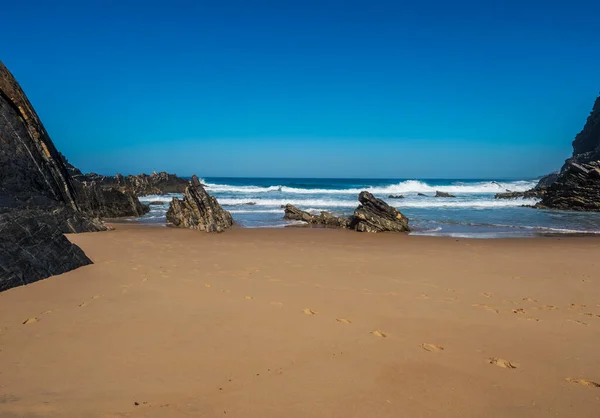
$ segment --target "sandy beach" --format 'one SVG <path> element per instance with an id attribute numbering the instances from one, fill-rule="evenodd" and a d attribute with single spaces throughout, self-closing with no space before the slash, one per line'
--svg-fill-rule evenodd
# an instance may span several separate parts
<path id="1" fill-rule="evenodd" d="M 336 417 L 597 417 L 600 410 L 600 389 L 592 383 L 600 381 L 600 280 L 597 275 L 600 238 L 562 238 L 479 240 L 404 236 L 400 234 L 362 234 L 348 231 L 293 228 L 279 229 L 237 229 L 214 235 L 179 229 L 117 224 L 115 231 L 70 235 L 95 264 L 0 294 L 0 417 Z"/>

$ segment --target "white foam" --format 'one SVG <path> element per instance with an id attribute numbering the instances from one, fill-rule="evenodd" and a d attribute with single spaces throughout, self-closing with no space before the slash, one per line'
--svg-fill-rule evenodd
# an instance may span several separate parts
<path id="1" fill-rule="evenodd" d="M 456 194 L 493 194 L 506 191 L 507 189 L 513 191 L 525 191 L 534 187 L 538 183 L 535 181 L 517 181 L 502 183 L 494 182 L 490 181 L 467 184 L 456 182 L 450 185 L 431 185 L 423 181 L 411 180 L 406 180 L 393 185 L 342 189 L 313 189 L 297 188 L 277 185 L 268 187 L 254 186 L 238 186 L 223 184 L 217 184 L 207 183 L 207 190 L 211 193 L 269 193 L 278 192 L 294 194 L 353 194 L 357 195 L 364 190 L 374 194 L 386 195 L 390 194 L 431 193 L 439 191 Z"/>
<path id="2" fill-rule="evenodd" d="M 524 205 L 532 205 L 536 203 L 537 199 L 502 199 L 498 200 L 494 199 L 490 200 L 456 200 L 445 198 L 436 198 L 435 200 L 431 199 L 421 199 L 407 200 L 403 199 L 402 202 L 387 202 L 398 208 L 441 208 L 445 207 L 452 208 L 489 208 L 518 207 Z M 266 207 L 280 207 L 287 204 L 291 204 L 302 209 L 309 208 L 312 210 L 321 210 L 324 208 L 355 208 L 359 205 L 358 201 L 350 200 L 322 199 L 254 199 L 255 206 Z M 217 199 L 222 206 L 237 206 L 247 201 L 247 199 L 225 198 Z M 248 210 L 252 212 L 256 212 L 256 210 Z"/>

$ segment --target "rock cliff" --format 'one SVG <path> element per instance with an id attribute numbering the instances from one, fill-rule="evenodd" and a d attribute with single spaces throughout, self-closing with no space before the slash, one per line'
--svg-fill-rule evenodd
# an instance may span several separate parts
<path id="1" fill-rule="evenodd" d="M 107 216 L 106 207 L 117 213 L 124 196 L 105 196 L 96 186 L 79 184 L 73 179 L 35 111 L 20 86 L 5 66 L 0 61 L 0 237 L 0 291 L 17 285 L 29 283 L 91 263 L 84 253 L 65 238 L 62 233 L 98 231 L 108 229 L 96 216 Z"/>
<path id="2" fill-rule="evenodd" d="M 600 211 L 600 177 L 597 172 L 600 165 L 600 96 L 595 102 L 584 126 L 573 142 L 573 155 L 565 163 L 553 182 L 548 181 L 548 178 L 543 178 L 535 189 L 543 188 L 544 192 L 539 203 L 535 205 L 536 208 L 584 211 Z"/>
<path id="3" fill-rule="evenodd" d="M 154 173 L 150 175 L 146 174 L 123 176 L 119 174 L 115 176 L 106 176 L 90 173 L 84 175 L 80 173 L 73 176 L 75 180 L 82 181 L 93 182 L 104 188 L 113 188 L 123 192 L 130 192 L 137 196 L 174 193 L 183 193 L 189 184 L 188 180 L 181 178 L 174 174 L 164 172 Z"/>
<path id="4" fill-rule="evenodd" d="M 167 219 L 173 226 L 194 229 L 207 232 L 222 232 L 233 225 L 233 220 L 231 214 L 222 208 L 214 197 L 208 194 L 196 176 L 194 175 L 183 193 L 183 200 L 174 197 L 166 215 Z"/>

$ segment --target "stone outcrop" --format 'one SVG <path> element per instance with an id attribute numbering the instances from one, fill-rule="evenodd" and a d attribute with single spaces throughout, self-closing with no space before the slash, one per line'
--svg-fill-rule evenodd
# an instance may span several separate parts
<path id="1" fill-rule="evenodd" d="M 322 212 L 317 216 L 301 210 L 290 204 L 284 206 L 285 213 L 284 218 L 290 220 L 296 220 L 303 221 L 310 225 L 352 229 L 361 232 L 409 232 L 408 219 L 396 209 L 387 204 L 382 200 L 375 197 L 367 191 L 364 191 L 359 194 L 358 199 L 360 203 L 351 216 L 347 218 L 341 217 L 337 217 L 327 212 Z"/>
<path id="2" fill-rule="evenodd" d="M 71 244 L 62 234 L 69 232 L 88 232 L 108 229 L 103 223 L 83 210 L 85 198 L 79 194 L 73 180 L 38 116 L 17 82 L 5 66 L 0 62 L 0 237 L 0 290 L 35 281 L 85 265 L 91 262 L 79 248 Z"/>
<path id="3" fill-rule="evenodd" d="M 69 232 L 78 232 L 104 228 L 103 224 L 93 224 L 71 209 L 65 207 L 56 209 L 61 213 L 54 213 L 43 210 L 13 210 L 0 214 L 0 231 L 2 238 L 0 242 L 0 292 L 13 287 L 27 284 L 92 263 L 80 248 L 70 242 L 62 233 Z"/>
<path id="4" fill-rule="evenodd" d="M 301 210 L 290 204 L 284 205 L 284 219 L 302 221 L 313 226 L 320 226 L 340 228 L 346 228 L 348 225 L 348 219 L 341 217 L 337 217 L 327 212 L 323 211 L 316 215 Z"/>
<path id="5" fill-rule="evenodd" d="M 359 232 L 409 232 L 408 219 L 396 209 L 390 206 L 382 200 L 374 197 L 372 194 L 366 191 L 362 191 L 358 197 L 360 204 L 349 219 L 349 228 L 354 229 Z"/>
<path id="6" fill-rule="evenodd" d="M 188 185 L 189 181 L 178 176 L 164 172 L 157 173 L 155 172 L 150 175 L 146 174 L 123 176 L 119 174 L 115 176 L 105 176 L 93 173 L 74 175 L 75 180 L 87 182 L 93 182 L 103 188 L 113 188 L 123 192 L 130 192 L 137 196 L 174 193 L 183 193 Z"/>
<path id="7" fill-rule="evenodd" d="M 194 175 L 183 193 L 183 201 L 177 198 L 173 198 L 166 216 L 169 223 L 173 226 L 194 229 L 201 231 L 212 232 L 222 232 L 233 225 L 233 220 L 231 214 L 222 208 L 214 197 L 208 194 L 196 176 Z"/>
<path id="8" fill-rule="evenodd" d="M 600 177 L 597 170 L 600 166 L 600 96 L 595 101 L 591 112 L 581 132 L 577 134 L 573 144 L 573 155 L 565 163 L 559 173 L 542 178 L 534 190 L 542 190 L 541 201 L 536 204 L 535 208 L 583 211 L 600 211 Z"/>
<path id="9" fill-rule="evenodd" d="M 406 197 L 403 195 L 389 195 L 388 198 L 391 199 L 402 199 Z"/>
<path id="10" fill-rule="evenodd" d="M 545 194 L 545 189 L 536 190 L 538 189 L 532 189 L 527 191 L 521 192 L 510 192 L 498 193 L 494 196 L 496 200 L 497 199 L 507 199 L 528 198 L 539 198 Z"/>
<path id="11" fill-rule="evenodd" d="M 451 198 L 457 197 L 453 195 L 452 194 L 440 191 L 436 191 L 435 196 L 433 197 Z"/>
<path id="12" fill-rule="evenodd" d="M 562 172 L 558 180 L 551 185 L 546 191 L 540 202 L 535 205 L 536 208 L 547 209 L 557 209 L 577 211 L 600 211 L 600 161 L 595 161 L 588 164 L 582 163 L 569 162 L 567 166 Z"/>

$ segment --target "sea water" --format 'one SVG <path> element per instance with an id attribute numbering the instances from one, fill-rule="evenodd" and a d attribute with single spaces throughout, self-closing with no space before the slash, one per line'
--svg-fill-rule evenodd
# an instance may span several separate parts
<path id="1" fill-rule="evenodd" d="M 216 197 L 222 206 L 231 213 L 237 225 L 250 228 L 281 227 L 298 224 L 283 219 L 284 212 L 282 206 L 289 203 L 312 213 L 328 211 L 336 215 L 349 216 L 358 205 L 357 196 L 365 189 L 398 209 L 409 218 L 412 234 L 479 238 L 522 237 L 555 234 L 600 234 L 600 214 L 530 209 L 522 206 L 535 204 L 537 199 L 495 199 L 494 195 L 499 192 L 528 190 L 536 185 L 537 180 L 460 180 L 430 179 L 426 180 L 404 179 L 301 179 L 279 178 L 205 178 L 200 180 L 212 196 Z M 166 220 L 165 216 L 172 198 L 178 194 L 162 195 L 145 196 L 139 199 L 145 203 L 160 201 L 161 205 L 152 205 L 150 212 L 136 221 L 164 224 Z M 434 197 L 436 191 L 446 192 L 456 196 L 451 198 Z M 391 199 L 388 195 L 404 195 L 403 199 Z"/>

